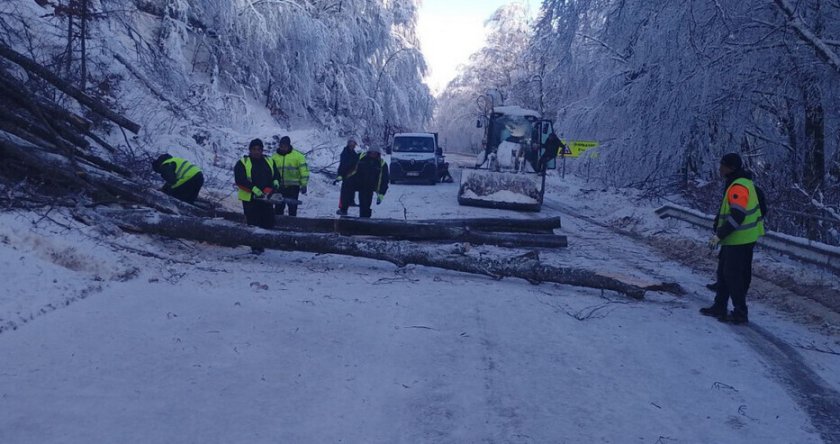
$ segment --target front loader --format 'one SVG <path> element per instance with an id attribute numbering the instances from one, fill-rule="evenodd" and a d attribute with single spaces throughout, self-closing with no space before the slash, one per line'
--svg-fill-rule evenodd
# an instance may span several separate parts
<path id="1" fill-rule="evenodd" d="M 478 154 L 474 168 L 465 168 L 462 172 L 457 202 L 461 205 L 521 211 L 537 212 L 541 210 L 545 188 L 545 170 L 554 168 L 556 153 L 547 154 L 545 144 L 553 130 L 551 121 L 542 119 L 538 112 L 515 106 L 496 106 L 476 125 L 481 127 L 485 120 L 484 150 Z M 543 165 L 540 159 L 551 159 Z"/>

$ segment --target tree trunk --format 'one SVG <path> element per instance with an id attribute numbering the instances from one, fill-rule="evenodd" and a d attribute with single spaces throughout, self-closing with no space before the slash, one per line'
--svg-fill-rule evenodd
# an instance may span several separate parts
<path id="1" fill-rule="evenodd" d="M 392 219 L 314 218 L 279 216 L 275 218 L 275 228 L 279 230 L 316 233 L 334 233 L 344 235 L 357 235 L 387 237 L 400 240 L 466 242 L 478 245 L 492 245 L 516 248 L 562 248 L 568 246 L 566 236 L 544 233 L 497 232 L 496 228 L 503 227 L 513 231 L 517 228 L 514 220 L 498 219 L 446 219 L 411 221 L 405 221 Z M 216 212 L 215 216 L 234 222 L 244 223 L 244 217 L 241 213 L 225 212 Z M 540 221 L 522 220 L 526 228 L 540 225 Z M 555 221 L 559 224 L 559 218 L 553 218 L 548 223 Z"/>
<path id="2" fill-rule="evenodd" d="M 805 116 L 805 128 L 806 146 L 804 172 L 804 183 L 808 192 L 813 192 L 821 188 L 824 182 L 825 168 L 825 142 L 824 111 L 821 101 L 821 94 L 815 80 L 807 83 L 804 93 L 806 111 Z"/>
<path id="3" fill-rule="evenodd" d="M 87 28 L 88 24 L 88 13 L 89 15 L 88 6 L 88 0 L 81 0 L 80 23 L 80 83 L 79 83 L 81 91 L 85 91 L 86 89 L 87 74 L 86 51 Z"/>
<path id="4" fill-rule="evenodd" d="M 644 287 L 590 270 L 565 267 L 556 267 L 542 264 L 536 252 L 504 259 L 496 259 L 470 256 L 462 252 L 454 253 L 407 242 L 362 239 L 331 234 L 291 233 L 271 231 L 224 221 L 201 218 L 163 215 L 149 211 L 121 211 L 110 214 L 113 220 L 124 229 L 176 238 L 200 241 L 226 246 L 237 246 L 242 245 L 288 251 L 301 251 L 326 254 L 346 255 L 386 261 L 401 266 L 413 264 L 484 275 L 499 279 L 506 277 L 518 277 L 533 283 L 548 282 L 614 291 L 639 299 L 643 298 L 645 291 L 649 289 L 677 289 L 678 285 L 671 283 L 658 283 Z"/>
<path id="5" fill-rule="evenodd" d="M 804 94 L 806 111 L 805 116 L 805 129 L 806 147 L 803 176 L 806 189 L 813 194 L 822 189 L 825 177 L 825 159 L 824 112 L 822 107 L 820 90 L 815 81 L 807 83 Z M 818 219 L 808 218 L 805 223 L 809 239 L 818 239 L 820 231 Z"/>

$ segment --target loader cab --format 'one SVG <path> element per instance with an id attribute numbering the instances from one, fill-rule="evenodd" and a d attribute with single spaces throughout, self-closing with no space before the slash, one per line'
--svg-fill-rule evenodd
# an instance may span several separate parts
<path id="1" fill-rule="evenodd" d="M 437 133 L 396 133 L 389 147 L 391 158 L 389 167 L 391 183 L 402 181 L 418 182 L 436 184 L 439 176 L 439 165 L 442 161 L 442 151 L 437 142 Z"/>
<path id="2" fill-rule="evenodd" d="M 553 126 L 551 120 L 543 119 L 538 112 L 515 106 L 499 106 L 494 108 L 492 113 L 488 116 L 485 131 L 485 147 L 484 159 L 495 159 L 496 164 L 491 168 L 496 170 L 537 171 L 539 159 L 545 155 L 545 144 L 548 137 L 553 131 Z M 555 154 L 547 164 L 548 169 L 555 169 Z M 480 119 L 476 122 L 478 127 L 482 123 Z"/>

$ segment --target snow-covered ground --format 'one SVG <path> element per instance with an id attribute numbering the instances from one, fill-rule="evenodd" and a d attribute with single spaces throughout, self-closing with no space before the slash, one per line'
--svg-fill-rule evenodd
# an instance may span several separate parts
<path id="1" fill-rule="evenodd" d="M 457 171 L 455 184 L 393 185 L 381 206 L 374 206 L 374 217 L 404 219 L 475 217 L 562 217 L 569 248 L 541 251 L 543 261 L 651 280 L 678 282 L 687 290 L 685 295 L 651 292 L 640 302 L 616 294 L 559 285 L 533 285 L 517 279 L 500 280 L 424 267 L 404 267 L 361 258 L 270 251 L 255 257 L 244 247 L 233 249 L 86 227 L 63 211 L 0 212 L 0 443 L 335 443 L 476 443 L 804 443 L 839 442 L 837 393 L 840 388 L 840 322 L 828 312 L 816 322 L 761 292 L 784 292 L 756 278 L 750 298 L 752 326 L 728 326 L 696 313 L 713 298 L 703 285 L 710 281 L 715 257 L 700 246 L 708 234 L 653 214 L 656 204 L 638 200 L 632 191 L 602 189 L 577 178 L 550 176 L 544 211 L 533 214 L 457 206 Z M 315 175 L 299 215 L 333 217 L 339 192 L 326 177 Z M 807 282 L 837 287 L 837 276 L 758 251 L 756 267 L 769 264 Z M 476 248 L 479 252 L 498 255 L 522 254 L 497 248 Z M 675 257 L 680 251 L 698 257 L 690 266 Z M 634 237 L 622 236 L 611 228 L 633 231 Z M 327 157 L 311 161 L 316 167 L 332 161 Z"/>

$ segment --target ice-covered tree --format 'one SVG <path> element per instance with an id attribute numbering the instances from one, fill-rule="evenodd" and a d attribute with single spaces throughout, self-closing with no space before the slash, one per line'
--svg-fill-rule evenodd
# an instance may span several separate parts
<path id="1" fill-rule="evenodd" d="M 546 102 L 555 109 L 559 128 L 570 138 L 598 139 L 603 145 L 596 163 L 604 180 L 617 185 L 634 185 L 650 189 L 673 190 L 694 182 L 714 179 L 720 154 L 731 151 L 740 152 L 765 183 L 781 188 L 799 186 L 809 194 L 837 195 L 837 180 L 829 175 L 831 162 L 838 158 L 838 116 L 836 100 L 840 78 L 835 50 L 840 28 L 840 9 L 836 2 L 813 0 L 792 3 L 785 0 L 716 0 L 688 2 L 678 6 L 666 1 L 544 0 L 530 53 L 546 59 Z"/>
<path id="2" fill-rule="evenodd" d="M 540 105 L 528 85 L 534 77 L 535 65 L 526 55 L 531 35 L 531 25 L 527 6 L 523 3 L 511 3 L 497 9 L 486 21 L 487 37 L 485 46 L 470 56 L 469 62 L 462 66 L 458 76 L 448 84 L 438 99 L 435 124 L 449 148 L 462 151 L 478 151 L 482 135 L 474 126 L 479 110 L 476 101 L 479 96 L 491 92 L 495 97 L 495 105 L 506 103 L 536 108 Z"/>

